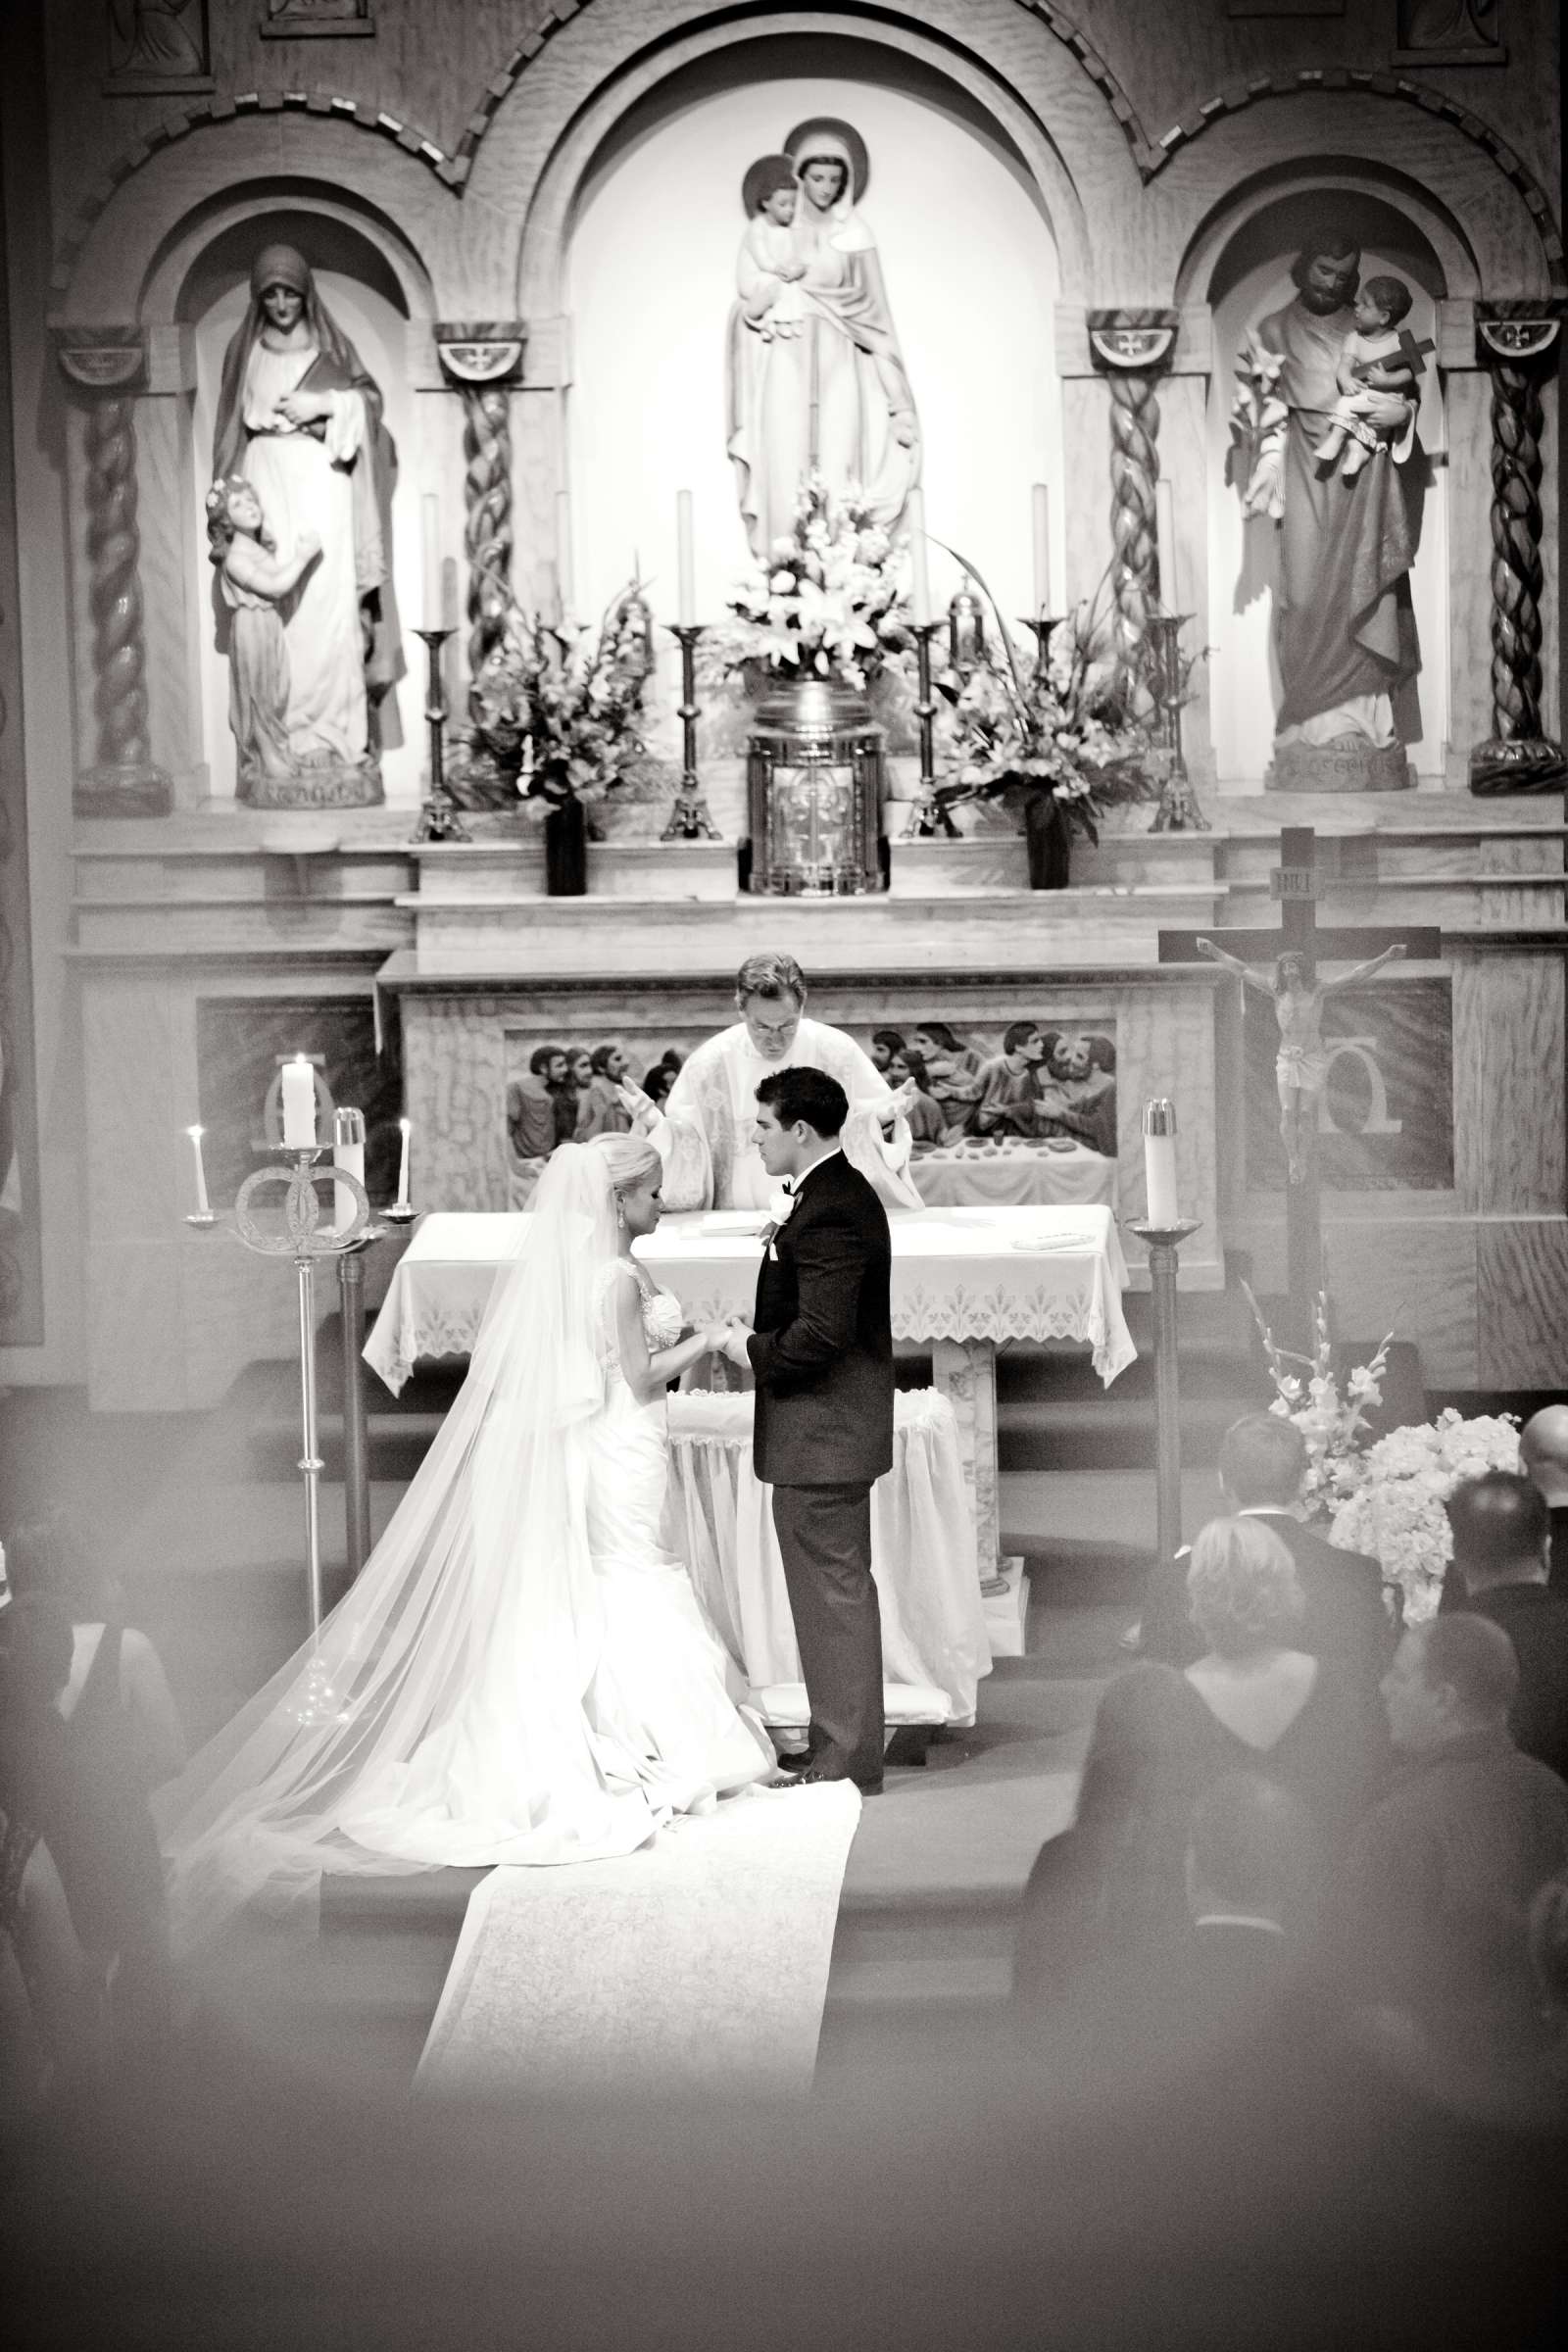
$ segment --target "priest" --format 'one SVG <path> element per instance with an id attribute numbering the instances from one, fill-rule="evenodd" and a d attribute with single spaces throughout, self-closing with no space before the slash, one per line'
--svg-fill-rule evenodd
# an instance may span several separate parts
<path id="1" fill-rule="evenodd" d="M 624 1085 L 620 1097 L 663 1158 L 663 1205 L 670 1210 L 715 1207 L 767 1208 L 774 1189 L 755 1145 L 756 1086 L 769 1073 L 791 1064 L 818 1068 L 839 1081 L 851 1104 L 840 1147 L 891 1209 L 918 1209 L 922 1202 L 906 1173 L 911 1139 L 906 1118 L 910 1087 L 893 1093 L 860 1047 L 837 1028 L 805 1017 L 807 984 L 798 962 L 786 954 L 759 954 L 744 962 L 737 978 L 736 1004 L 741 1019 L 693 1051 L 661 1108 L 638 1088 Z"/>

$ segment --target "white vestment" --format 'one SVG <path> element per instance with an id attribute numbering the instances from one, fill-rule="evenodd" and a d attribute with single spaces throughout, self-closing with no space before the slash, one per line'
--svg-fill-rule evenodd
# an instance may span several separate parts
<path id="1" fill-rule="evenodd" d="M 906 1173 L 911 1145 L 907 1122 L 900 1116 L 884 1142 L 882 1120 L 893 1096 L 862 1049 L 841 1030 L 802 1017 L 788 1055 L 770 1060 L 758 1052 L 743 1021 L 703 1043 L 686 1060 L 650 1134 L 663 1161 L 663 1199 L 666 1209 L 767 1207 L 776 1189 L 752 1139 L 758 1083 L 790 1065 L 816 1067 L 837 1080 L 849 1100 L 850 1113 L 841 1137 L 845 1156 L 871 1182 L 888 1208 L 918 1209 L 923 1202 Z"/>

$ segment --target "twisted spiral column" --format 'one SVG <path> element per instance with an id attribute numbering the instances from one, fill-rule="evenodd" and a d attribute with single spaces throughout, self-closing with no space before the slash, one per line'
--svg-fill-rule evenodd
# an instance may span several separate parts
<path id="1" fill-rule="evenodd" d="M 1493 736 L 1471 752 L 1471 789 L 1481 792 L 1556 788 L 1563 782 L 1565 767 L 1561 747 L 1544 736 L 1541 598 L 1544 590 L 1542 479 L 1544 419 L 1542 385 L 1558 330 L 1549 318 L 1513 319 L 1507 314 L 1524 306 L 1500 305 L 1478 326 L 1492 379 L 1491 613 Z"/>
<path id="2" fill-rule="evenodd" d="M 1108 375 L 1111 437 L 1112 627 L 1117 667 L 1129 682 L 1142 681 L 1147 664 L 1149 612 L 1158 589 L 1154 485 L 1157 478 L 1159 411 L 1153 374 L 1120 368 Z"/>
<path id="3" fill-rule="evenodd" d="M 88 597 L 94 635 L 96 763 L 80 781 L 77 797 L 94 811 L 161 812 L 168 807 L 168 779 L 151 763 L 137 518 L 136 447 L 133 399 L 112 394 L 93 400 L 86 413 L 86 545 L 90 573 Z"/>
<path id="4" fill-rule="evenodd" d="M 467 655 L 470 679 L 477 676 L 485 657 L 503 632 L 508 605 L 506 586 L 511 574 L 513 552 L 512 452 L 509 392 L 498 384 L 463 386 L 466 518 L 465 541 L 468 565 L 467 613 L 469 628 Z"/>

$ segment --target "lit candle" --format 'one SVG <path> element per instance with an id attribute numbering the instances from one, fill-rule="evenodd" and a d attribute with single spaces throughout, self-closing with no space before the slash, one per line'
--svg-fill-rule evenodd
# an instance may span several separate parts
<path id="1" fill-rule="evenodd" d="M 1155 483 L 1156 532 L 1160 587 L 1160 601 L 1166 612 L 1179 612 L 1173 496 L 1173 485 L 1168 477 L 1161 475 Z"/>
<path id="2" fill-rule="evenodd" d="M 449 557 L 441 563 L 441 626 L 448 631 L 455 631 L 459 625 L 459 585 L 457 560 Z"/>
<path id="3" fill-rule="evenodd" d="M 284 1148 L 290 1150 L 315 1150 L 317 1142 L 316 1121 L 316 1081 L 314 1067 L 303 1053 L 282 1064 L 281 1093 Z"/>
<path id="4" fill-rule="evenodd" d="M 354 1177 L 363 1185 L 365 1173 L 365 1123 L 363 1114 L 358 1108 L 343 1106 L 334 1110 L 333 1167 Z M 358 1205 L 355 1195 L 346 1184 L 334 1184 L 334 1230 L 341 1234 L 353 1223 Z"/>
<path id="5" fill-rule="evenodd" d="M 1173 1103 L 1164 1098 L 1147 1102 L 1143 1117 L 1147 1198 L 1146 1218 L 1149 1225 L 1170 1229 L 1180 1222 L 1177 1188 L 1175 1151 L 1176 1117 Z"/>
<path id="6" fill-rule="evenodd" d="M 407 1209 L 410 1205 L 410 1149 L 412 1129 L 412 1121 L 406 1116 L 399 1119 L 401 1143 L 399 1177 L 396 1207 Z"/>
<path id="7" fill-rule="evenodd" d="M 196 1200 L 196 1213 L 204 1217 L 211 1213 L 209 1198 L 205 1175 L 203 1152 L 203 1128 L 198 1124 L 190 1127 L 185 1131 L 189 1139 L 193 1154 Z"/>
<path id="8" fill-rule="evenodd" d="M 435 495 L 427 494 L 422 497 L 422 568 L 423 625 L 428 631 L 437 629 L 442 625 L 440 605 L 439 502 Z"/>
<path id="9" fill-rule="evenodd" d="M 569 496 L 564 489 L 556 494 L 556 532 L 559 618 L 564 624 L 571 621 L 574 599 Z"/>
<path id="10" fill-rule="evenodd" d="M 911 616 L 916 626 L 929 625 L 933 619 L 922 490 L 915 488 L 909 492 L 906 507 L 906 519 L 910 556 L 910 595 Z"/>
<path id="11" fill-rule="evenodd" d="M 695 556 L 693 524 L 693 499 L 690 490 L 680 490 L 677 495 L 677 551 L 678 623 L 683 626 L 697 626 L 696 612 Z"/>
<path id="12" fill-rule="evenodd" d="M 1037 482 L 1032 487 L 1032 508 L 1033 571 L 1035 617 L 1049 615 L 1051 608 L 1049 496 L 1047 484 Z"/>

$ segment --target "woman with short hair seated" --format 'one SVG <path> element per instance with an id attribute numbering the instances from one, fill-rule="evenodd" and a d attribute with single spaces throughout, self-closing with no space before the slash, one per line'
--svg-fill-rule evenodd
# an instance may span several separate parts
<path id="1" fill-rule="evenodd" d="M 1270 1780 L 1299 1802 L 1325 1854 L 1342 1841 L 1370 1800 L 1385 1768 L 1386 1737 L 1367 1695 L 1330 1659 L 1317 1659 L 1297 1645 L 1303 1605 L 1292 1556 L 1280 1537 L 1253 1517 L 1212 1520 L 1195 1540 L 1187 1580 L 1190 1610 L 1206 1646 L 1184 1672 L 1166 1664 L 1144 1663 L 1116 1677 L 1102 1694 L 1086 1759 L 1073 1830 L 1043 1847 L 1025 1890 L 1015 1967 L 1018 1995 L 1053 1994 L 1102 1961 L 1180 1932 L 1185 1920 L 1184 1858 L 1193 1805 L 1207 1787 L 1238 1770 Z"/>

